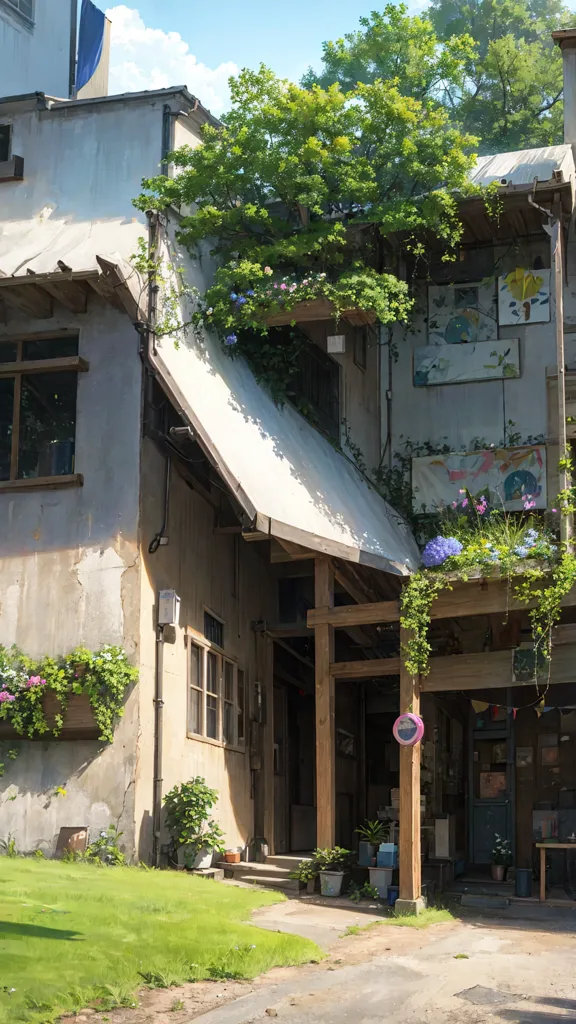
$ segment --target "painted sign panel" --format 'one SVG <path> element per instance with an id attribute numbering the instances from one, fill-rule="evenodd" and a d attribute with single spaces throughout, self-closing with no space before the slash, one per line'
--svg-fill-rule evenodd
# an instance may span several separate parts
<path id="1" fill-rule="evenodd" d="M 511 511 L 521 511 L 524 507 L 523 498 L 529 495 L 537 508 L 546 508 L 546 446 L 524 446 L 519 448 L 481 450 L 475 452 L 417 457 L 412 460 L 412 484 L 414 495 L 413 503 L 415 511 L 434 511 L 461 499 L 460 490 L 465 489 L 475 496 L 485 496 L 489 504 Z"/>
<path id="2" fill-rule="evenodd" d="M 424 724 L 422 719 L 417 715 L 410 713 L 406 713 L 399 716 L 395 722 L 393 728 L 393 735 L 399 744 L 405 746 L 412 746 L 420 742 L 424 734 Z"/>
<path id="3" fill-rule="evenodd" d="M 510 339 L 503 341 L 495 341 L 454 345 L 432 345 L 414 349 L 414 386 L 418 387 L 507 378 L 516 378 L 520 376 L 519 353 L 519 339 Z"/>
<path id="4" fill-rule="evenodd" d="M 512 325 L 548 322 L 550 318 L 550 270 L 527 270 L 523 268 L 517 268 L 505 276 L 499 278 L 498 297 L 498 321 L 500 325 Z"/>
<path id="5" fill-rule="evenodd" d="M 466 343 L 497 339 L 497 330 L 496 281 L 486 283 L 473 282 L 460 285 L 430 286 L 428 290 L 428 345 L 458 345 Z"/>

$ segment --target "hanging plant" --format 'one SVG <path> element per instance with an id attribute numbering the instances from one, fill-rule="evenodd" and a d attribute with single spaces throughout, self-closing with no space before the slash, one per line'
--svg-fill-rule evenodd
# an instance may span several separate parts
<path id="1" fill-rule="evenodd" d="M 57 736 L 61 732 L 69 699 L 72 694 L 87 694 L 101 740 L 112 742 L 115 720 L 123 714 L 126 690 L 138 677 L 137 669 L 129 664 L 125 651 L 119 646 L 106 645 L 96 652 L 83 648 L 77 648 L 66 656 L 56 659 L 48 657 L 37 660 L 26 657 L 16 646 L 9 648 L 0 645 L 0 719 L 9 722 L 18 733 L 29 738 L 46 734 Z M 51 726 L 47 720 L 44 707 L 46 693 L 51 693 L 57 698 L 60 708 Z"/>

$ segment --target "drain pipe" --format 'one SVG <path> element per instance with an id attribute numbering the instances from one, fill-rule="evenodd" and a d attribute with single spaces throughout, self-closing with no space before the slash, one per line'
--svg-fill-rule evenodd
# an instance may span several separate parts
<path id="1" fill-rule="evenodd" d="M 160 853 L 163 769 L 163 731 L 164 709 L 163 689 L 164 663 L 164 626 L 159 624 L 156 628 L 155 690 L 154 701 L 154 764 L 153 797 L 153 864 L 156 868 L 160 867 Z"/>

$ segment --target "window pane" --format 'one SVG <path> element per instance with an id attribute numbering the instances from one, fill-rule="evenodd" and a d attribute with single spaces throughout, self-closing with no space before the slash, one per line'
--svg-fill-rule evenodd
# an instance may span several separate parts
<path id="1" fill-rule="evenodd" d="M 237 739 L 238 743 L 242 743 L 245 738 L 244 724 L 245 716 L 245 692 L 244 671 L 238 668 L 237 675 Z"/>
<path id="2" fill-rule="evenodd" d="M 0 480 L 10 480 L 10 471 L 13 417 L 14 383 L 14 378 L 0 378 Z"/>
<path id="3" fill-rule="evenodd" d="M 234 665 L 230 662 L 225 661 L 224 664 L 224 695 L 226 701 L 234 701 Z"/>
<path id="4" fill-rule="evenodd" d="M 224 646 L 223 627 L 223 623 L 207 612 L 204 613 L 204 635 L 210 642 L 222 648 Z"/>
<path id="5" fill-rule="evenodd" d="M 207 696 L 206 701 L 206 734 L 209 738 L 218 739 L 218 720 L 217 697 Z"/>
<path id="6" fill-rule="evenodd" d="M 218 656 L 211 652 L 208 652 L 207 659 L 207 675 L 206 688 L 208 692 L 217 695 L 218 693 Z"/>
<path id="7" fill-rule="evenodd" d="M 197 734 L 202 734 L 202 690 L 191 688 L 189 692 L 189 720 L 188 731 Z"/>
<path id="8" fill-rule="evenodd" d="M 192 643 L 190 646 L 190 679 L 189 677 L 190 686 L 201 688 L 203 683 L 202 676 L 202 653 L 199 647 Z"/>
<path id="9" fill-rule="evenodd" d="M 60 358 L 78 355 L 78 336 L 66 336 L 61 338 L 39 339 L 27 341 L 23 342 L 23 360 L 40 360 L 52 358 Z"/>
<path id="10" fill-rule="evenodd" d="M 0 344 L 0 363 L 6 363 L 15 362 L 17 359 L 17 343 L 1 341 Z"/>
<path id="11" fill-rule="evenodd" d="M 74 473 L 77 374 L 69 372 L 23 375 L 21 387 L 19 450 L 18 478 L 43 477 L 65 475 Z"/>
<path id="12" fill-rule="evenodd" d="M 224 741 L 230 744 L 234 743 L 234 704 L 225 700 L 223 711 L 223 719 Z"/>

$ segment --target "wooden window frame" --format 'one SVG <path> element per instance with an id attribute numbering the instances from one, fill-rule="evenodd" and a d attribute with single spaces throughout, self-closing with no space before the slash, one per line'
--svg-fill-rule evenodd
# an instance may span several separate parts
<path id="1" fill-rule="evenodd" d="M 239 695 L 239 668 L 237 659 L 189 626 L 186 631 L 187 643 L 187 733 L 188 738 L 245 754 L 246 746 L 246 673 L 240 668 L 243 687 L 243 702 L 240 708 Z M 201 692 L 201 733 L 191 732 L 190 697 L 192 689 Z M 210 695 L 217 697 L 217 738 L 207 736 L 207 699 Z M 200 650 L 200 668 L 201 686 L 193 686 L 190 682 L 190 653 L 193 646 Z M 208 655 L 217 657 L 217 692 L 208 690 Z M 231 742 L 224 739 L 224 708 L 226 702 L 232 706 L 231 716 L 233 732 Z M 225 664 L 233 665 L 233 701 L 227 701 L 225 694 Z M 240 739 L 238 725 L 242 711 L 244 735 Z"/>
<path id="2" fill-rule="evenodd" d="M 18 460 L 20 433 L 20 413 L 22 378 L 30 374 L 68 372 L 74 373 L 87 372 L 89 368 L 88 362 L 79 356 L 49 358 L 41 360 L 24 360 L 23 355 L 24 343 L 31 341 L 48 341 L 64 337 L 79 338 L 79 332 L 64 329 L 59 331 L 36 333 L 13 336 L 0 336 L 0 342 L 16 345 L 16 361 L 9 363 L 0 363 L 0 379 L 14 379 L 13 407 L 10 464 L 10 476 L 8 480 L 0 482 L 0 490 L 20 490 L 35 487 L 46 487 L 69 486 L 82 483 L 82 476 L 76 473 L 57 476 L 18 478 Z"/>

